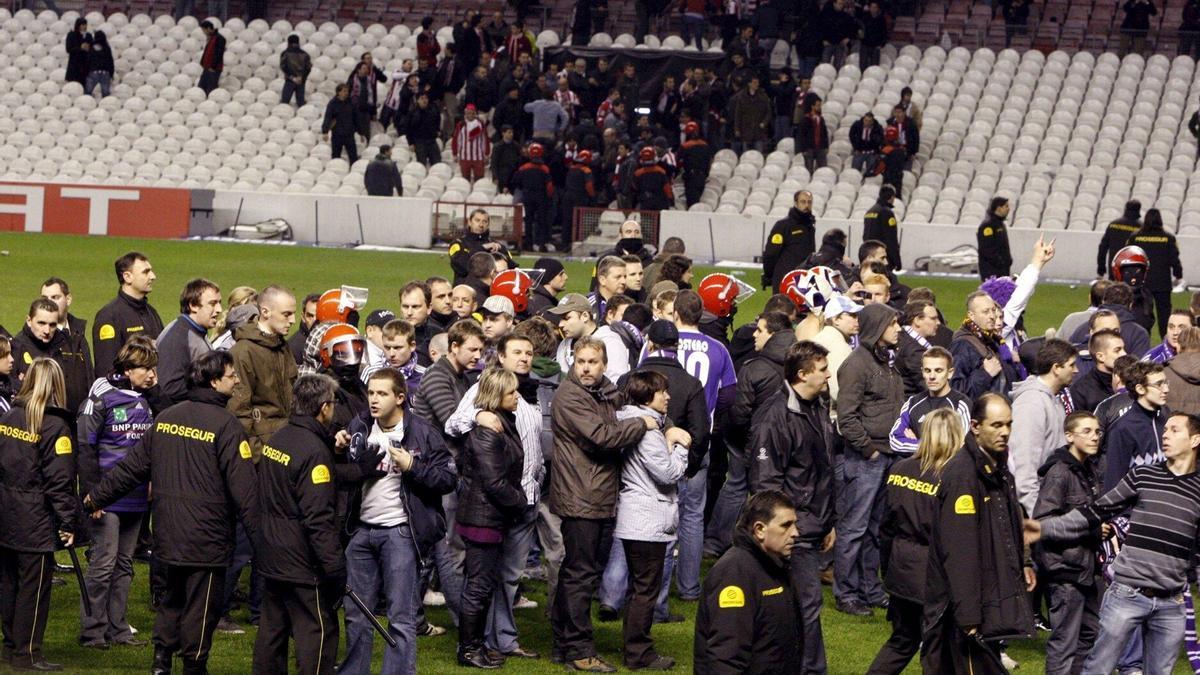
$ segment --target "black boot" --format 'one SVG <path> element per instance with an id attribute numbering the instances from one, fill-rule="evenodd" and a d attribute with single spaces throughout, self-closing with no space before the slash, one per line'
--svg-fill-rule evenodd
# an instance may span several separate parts
<path id="1" fill-rule="evenodd" d="M 182 658 L 183 664 L 183 675 L 208 675 L 207 666 L 207 659 L 201 660 L 190 659 L 186 657 Z"/>
<path id="2" fill-rule="evenodd" d="M 159 646 L 155 646 L 151 675 L 171 675 L 172 669 L 173 654 L 165 648 Z"/>
<path id="3" fill-rule="evenodd" d="M 471 667 L 485 669 L 497 669 L 501 667 L 501 664 L 489 658 L 485 650 L 480 647 L 473 648 L 465 647 L 460 645 L 457 657 L 458 665 L 466 667 Z"/>

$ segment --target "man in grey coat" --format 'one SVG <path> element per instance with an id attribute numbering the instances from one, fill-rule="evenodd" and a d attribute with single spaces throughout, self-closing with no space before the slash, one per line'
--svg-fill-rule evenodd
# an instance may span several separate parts
<path id="1" fill-rule="evenodd" d="M 215 283 L 198 277 L 188 282 L 180 295 L 180 316 L 168 324 L 157 338 L 156 345 L 158 352 L 158 379 L 162 393 L 176 403 L 186 400 L 188 376 L 191 364 L 196 358 L 212 350 L 207 338 L 207 332 L 216 326 L 222 310 L 220 289 Z"/>
<path id="2" fill-rule="evenodd" d="M 879 576 L 879 528 L 885 509 L 885 493 L 882 488 L 893 460 L 889 442 L 890 427 L 899 415 L 905 399 L 902 377 L 894 364 L 893 350 L 897 346 L 900 329 L 897 312 L 884 304 L 871 304 L 859 312 L 860 344 L 846 359 L 838 371 L 839 392 L 837 397 L 838 425 L 845 442 L 842 466 L 835 468 L 839 490 L 834 592 L 837 610 L 859 616 L 870 616 L 872 606 L 886 607 L 887 601 Z"/>

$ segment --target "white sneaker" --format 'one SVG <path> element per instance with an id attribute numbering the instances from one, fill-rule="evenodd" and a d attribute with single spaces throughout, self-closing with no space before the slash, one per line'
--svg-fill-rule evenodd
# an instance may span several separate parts
<path id="1" fill-rule="evenodd" d="M 1019 663 L 1010 657 L 1005 651 L 1000 651 L 1000 659 L 1006 670 L 1011 671 L 1019 668 Z"/>
<path id="2" fill-rule="evenodd" d="M 551 253 L 556 252 L 556 248 L 553 244 L 547 243 L 544 247 L 544 252 L 548 252 Z"/>
<path id="3" fill-rule="evenodd" d="M 537 602 L 533 601 L 522 595 L 520 595 L 513 607 L 514 610 L 533 609 L 537 608 L 539 606 Z"/>
<path id="4" fill-rule="evenodd" d="M 139 632 L 134 626 L 130 625 L 129 628 L 131 634 L 135 635 Z"/>
<path id="5" fill-rule="evenodd" d="M 430 590 L 427 590 L 423 599 L 424 606 L 437 607 L 445 606 L 445 597 L 443 593 Z"/>

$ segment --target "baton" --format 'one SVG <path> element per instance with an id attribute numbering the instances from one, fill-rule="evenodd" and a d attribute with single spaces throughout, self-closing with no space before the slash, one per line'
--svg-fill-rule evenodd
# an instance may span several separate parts
<path id="1" fill-rule="evenodd" d="M 70 557 L 72 565 L 81 593 L 81 599 L 86 617 L 92 618 L 93 613 L 83 574 L 75 546 L 71 545 L 66 547 Z"/>
<path id="2" fill-rule="evenodd" d="M 397 647 L 397 642 L 393 636 L 383 627 L 375 616 L 373 612 L 348 585 L 345 590 L 346 594 L 358 608 L 362 614 L 366 616 L 368 621 L 376 632 L 385 640 L 389 646 L 393 648 Z"/>

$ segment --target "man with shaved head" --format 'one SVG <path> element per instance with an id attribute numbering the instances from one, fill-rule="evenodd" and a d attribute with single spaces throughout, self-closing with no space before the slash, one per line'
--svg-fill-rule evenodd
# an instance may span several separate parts
<path id="1" fill-rule="evenodd" d="M 776 222 L 768 236 L 762 255 L 763 267 L 762 287 L 777 290 L 781 280 L 790 272 L 800 268 L 806 259 L 816 251 L 815 227 L 815 218 L 812 213 L 813 197 L 810 192 L 803 190 L 794 192 L 794 205 L 790 209 L 787 217 Z"/>

